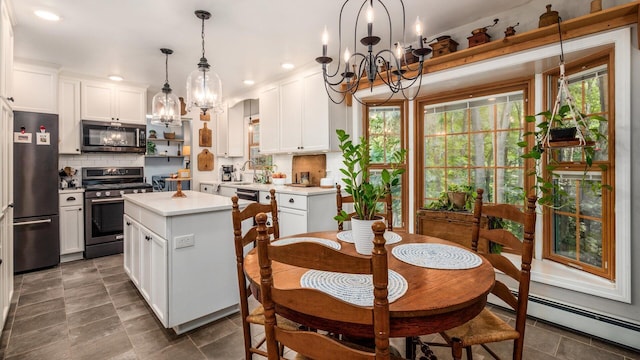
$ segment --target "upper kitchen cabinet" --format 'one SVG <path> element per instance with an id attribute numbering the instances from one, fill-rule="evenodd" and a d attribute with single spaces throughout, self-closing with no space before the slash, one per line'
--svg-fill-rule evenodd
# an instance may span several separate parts
<path id="1" fill-rule="evenodd" d="M 142 88 L 118 86 L 108 83 L 88 81 L 81 82 L 81 116 L 82 120 L 116 121 L 131 123 L 145 123 L 146 109 L 146 88 Z"/>
<path id="2" fill-rule="evenodd" d="M 56 68 L 16 62 L 13 69 L 13 86 L 14 110 L 44 113 L 58 114 L 58 69 Z"/>
<path id="3" fill-rule="evenodd" d="M 279 151 L 279 97 L 279 87 L 273 87 L 260 93 L 259 100 L 260 126 L 260 153 L 265 154 L 278 153 Z"/>
<path id="4" fill-rule="evenodd" d="M 58 88 L 59 133 L 59 154 L 80 154 L 80 142 L 81 130 L 80 125 L 81 121 L 80 110 L 80 80 L 61 76 L 59 79 Z"/>
<path id="5" fill-rule="evenodd" d="M 244 151 L 245 138 L 244 131 L 244 109 L 243 102 L 241 102 L 230 108 L 224 113 L 216 115 L 216 152 L 218 156 L 229 157 L 244 157 Z"/>
<path id="6" fill-rule="evenodd" d="M 262 93 L 260 100 L 260 109 L 261 153 L 294 153 L 339 151 L 338 144 L 335 132 L 338 128 L 347 129 L 348 112 L 345 104 L 335 104 L 329 98 L 324 86 L 322 73 L 318 72 L 284 80 L 279 86 Z"/>
<path id="7" fill-rule="evenodd" d="M 0 98 L 12 101 L 13 97 L 12 91 L 13 91 L 12 83 L 13 73 L 13 58 L 14 36 L 13 29 L 7 6 L 7 2 L 3 0 L 0 3 L 0 84 Z"/>

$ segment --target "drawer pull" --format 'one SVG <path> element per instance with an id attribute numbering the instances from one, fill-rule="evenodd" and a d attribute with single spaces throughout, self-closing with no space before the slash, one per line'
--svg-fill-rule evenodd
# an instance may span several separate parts
<path id="1" fill-rule="evenodd" d="M 290 198 L 289 201 L 289 203 L 294 203 L 294 199 L 292 198 Z"/>
<path id="2" fill-rule="evenodd" d="M 266 195 L 265 199 L 268 200 L 270 200 L 271 199 L 270 195 Z"/>
<path id="3" fill-rule="evenodd" d="M 131 222 L 126 222 L 126 225 L 129 226 L 131 225 Z"/>
<path id="4" fill-rule="evenodd" d="M 69 197 L 65 200 L 70 201 L 75 201 L 76 199 L 76 198 L 72 196 L 70 197 Z"/>
<path id="5" fill-rule="evenodd" d="M 145 236 L 145 238 L 147 241 L 151 240 L 151 237 L 149 236 Z"/>

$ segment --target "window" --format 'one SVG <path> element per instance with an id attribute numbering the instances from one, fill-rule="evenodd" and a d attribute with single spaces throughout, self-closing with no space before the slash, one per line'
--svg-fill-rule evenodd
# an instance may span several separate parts
<path id="1" fill-rule="evenodd" d="M 609 121 L 601 123 L 594 122 L 593 126 L 599 126 L 599 131 L 608 136 L 608 142 L 600 143 L 594 159 L 594 166 L 584 173 L 585 163 L 582 148 L 577 147 L 554 149 L 552 155 L 557 159 L 562 170 L 554 181 L 569 194 L 559 200 L 559 204 L 569 204 L 555 209 L 551 209 L 544 215 L 545 239 L 543 256 L 548 259 L 614 280 L 614 220 L 613 216 L 614 204 L 612 191 L 600 187 L 604 184 L 614 184 L 613 174 L 609 169 L 613 168 L 613 148 L 614 140 L 611 135 L 614 122 L 612 106 L 613 88 L 609 74 L 609 65 L 610 57 L 608 53 L 599 57 L 583 60 L 567 68 L 567 73 L 570 92 L 581 112 L 587 115 L 600 115 Z M 547 74 L 549 93 L 555 100 L 557 88 L 558 74 Z"/>
<path id="2" fill-rule="evenodd" d="M 250 125 L 248 135 L 249 159 L 252 160 L 255 165 L 256 169 L 262 169 L 266 166 L 272 165 L 272 155 L 261 155 L 259 151 L 260 147 L 260 128 L 259 119 L 250 119 Z M 251 169 L 253 167 L 252 163 L 249 163 Z"/>
<path id="3" fill-rule="evenodd" d="M 469 96 L 474 90 L 461 91 L 452 96 L 418 102 L 419 114 L 417 130 L 421 137 L 417 145 L 422 158 L 418 163 L 422 164 L 416 190 L 419 201 L 417 206 L 422 207 L 437 199 L 442 191 L 446 191 L 449 185 L 471 185 L 475 188 L 484 188 L 486 202 L 522 204 L 525 184 L 524 160 L 520 156 L 522 152 L 517 143 L 522 137 L 528 84 L 522 83 L 510 87 L 498 86 L 486 88 L 482 91 L 476 89 L 477 95 Z"/>
<path id="4" fill-rule="evenodd" d="M 405 138 L 406 119 L 405 114 L 405 103 L 401 101 L 391 101 L 382 106 L 365 105 L 365 137 L 370 145 L 370 178 L 372 182 L 378 181 L 382 169 L 391 169 L 391 156 L 394 152 L 407 148 Z M 393 229 L 407 230 L 407 185 L 407 171 L 400 178 L 400 184 L 392 189 Z M 407 169 L 407 157 L 403 164 L 393 164 L 397 167 Z"/>

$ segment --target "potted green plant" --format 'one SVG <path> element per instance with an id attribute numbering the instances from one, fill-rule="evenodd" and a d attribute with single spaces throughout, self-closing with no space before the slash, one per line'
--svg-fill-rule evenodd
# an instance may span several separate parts
<path id="1" fill-rule="evenodd" d="M 477 194 L 471 185 L 462 185 L 452 184 L 447 186 L 447 190 L 440 193 L 438 200 L 433 201 L 427 205 L 427 209 L 436 210 L 461 211 L 472 211 Z"/>
<path id="2" fill-rule="evenodd" d="M 365 138 L 361 136 L 359 144 L 354 144 L 347 133 L 341 129 L 336 130 L 339 142 L 339 147 L 342 152 L 344 168 L 339 169 L 344 176 L 342 180 L 345 185 L 344 191 L 353 197 L 353 204 L 356 215 L 351 219 L 353 236 L 357 252 L 364 254 L 370 254 L 373 236 L 371 228 L 371 223 L 376 220 L 376 205 L 391 191 L 391 187 L 398 185 L 400 180 L 400 175 L 406 170 L 392 166 L 403 162 L 406 152 L 406 148 L 395 152 L 391 156 L 392 170 L 382 169 L 379 183 L 370 183 L 369 172 L 370 163 L 369 158 L 369 145 Z M 346 211 L 342 210 L 340 214 L 334 216 L 335 220 L 342 222 L 348 219 Z M 369 229 L 366 235 L 360 236 L 360 231 Z M 369 242 L 371 247 L 366 251 Z M 357 240 L 362 238 L 362 242 Z"/>
<path id="3" fill-rule="evenodd" d="M 527 123 L 536 123 L 538 116 L 543 116 L 542 121 L 538 122 L 534 131 L 525 132 L 522 139 L 518 144 L 521 148 L 528 149 L 521 157 L 527 159 L 533 159 L 535 163 L 533 169 L 527 174 L 535 177 L 535 183 L 532 188 L 539 194 L 538 203 L 545 206 L 563 206 L 557 202 L 560 197 L 566 197 L 567 193 L 553 179 L 558 176 L 553 172 L 558 168 L 558 160 L 552 156 L 546 156 L 546 164 L 547 176 L 543 176 L 541 163 L 546 150 L 561 147 L 582 147 L 584 151 L 585 164 L 584 175 L 592 166 L 599 142 L 607 140 L 607 136 L 599 131 L 599 123 L 607 120 L 601 116 L 593 115 L 588 117 L 580 112 L 571 109 L 569 105 L 559 106 L 557 113 L 553 114 L 550 110 L 542 112 L 524 117 Z M 529 148 L 529 142 L 526 138 L 533 138 L 533 146 Z M 606 165 L 600 165 L 601 169 L 606 171 Z M 565 132 L 565 134 L 554 134 L 557 132 Z M 610 188 L 607 184 L 601 187 Z"/>

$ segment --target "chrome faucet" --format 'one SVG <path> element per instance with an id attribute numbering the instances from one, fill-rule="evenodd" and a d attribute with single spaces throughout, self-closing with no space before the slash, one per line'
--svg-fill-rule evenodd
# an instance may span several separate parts
<path id="1" fill-rule="evenodd" d="M 257 182 L 256 165 L 254 161 L 250 159 L 246 161 L 245 161 L 241 168 L 240 167 L 240 171 L 245 171 L 246 167 L 247 164 L 250 163 L 253 165 L 253 182 Z"/>

